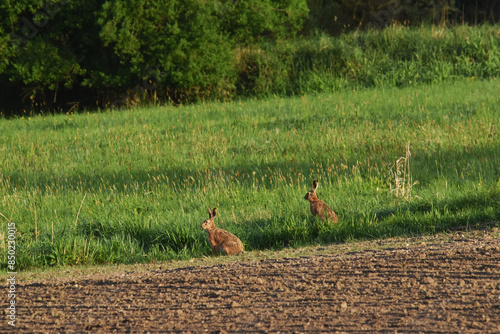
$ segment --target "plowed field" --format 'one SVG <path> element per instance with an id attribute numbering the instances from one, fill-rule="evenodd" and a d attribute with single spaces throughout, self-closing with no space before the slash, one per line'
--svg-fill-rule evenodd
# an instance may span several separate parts
<path id="1" fill-rule="evenodd" d="M 250 332 L 255 333 L 280 332 L 315 333 L 347 332 L 464 333 L 471 332 L 500 333 L 500 238 L 486 235 L 478 238 L 459 237 L 439 242 L 420 242 L 353 251 L 333 252 L 335 245 L 307 256 L 249 260 L 244 254 L 241 260 L 211 266 L 201 265 L 173 269 L 123 270 L 112 273 L 99 273 L 21 281 L 18 285 L 17 331 L 26 332 L 190 332 L 197 333 Z M 3 322 L 4 333 L 13 330 Z"/>

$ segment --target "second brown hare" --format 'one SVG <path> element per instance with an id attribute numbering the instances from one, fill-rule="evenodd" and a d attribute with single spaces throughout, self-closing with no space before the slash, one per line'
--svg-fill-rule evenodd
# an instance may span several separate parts
<path id="1" fill-rule="evenodd" d="M 214 219 L 217 213 L 215 208 L 212 210 L 208 207 L 209 218 L 202 223 L 202 228 L 206 230 L 208 235 L 208 240 L 213 250 L 214 255 L 218 255 L 218 252 L 221 251 L 227 255 L 231 255 L 241 253 L 245 250 L 244 249 L 243 244 L 240 239 L 231 233 L 223 229 L 216 228 L 214 223 Z"/>
<path id="2" fill-rule="evenodd" d="M 334 211 L 329 208 L 324 202 L 319 199 L 316 194 L 316 190 L 318 187 L 318 181 L 314 180 L 312 184 L 312 190 L 307 193 L 304 198 L 310 202 L 310 210 L 313 215 L 322 219 L 326 219 L 326 214 L 331 222 L 338 222 L 338 218 Z"/>

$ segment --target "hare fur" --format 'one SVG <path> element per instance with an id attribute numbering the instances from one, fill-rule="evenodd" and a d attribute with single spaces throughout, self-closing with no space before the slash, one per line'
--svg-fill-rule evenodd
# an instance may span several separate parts
<path id="1" fill-rule="evenodd" d="M 243 244 L 240 239 L 231 233 L 223 229 L 216 228 L 214 223 L 214 219 L 216 215 L 217 207 L 212 210 L 208 207 L 209 218 L 202 223 L 202 228 L 206 230 L 208 235 L 208 240 L 213 250 L 214 255 L 218 255 L 219 250 L 227 255 L 239 254 L 243 252 L 244 248 Z"/>
<path id="2" fill-rule="evenodd" d="M 329 208 L 323 201 L 319 200 L 316 194 L 316 190 L 318 187 L 318 181 L 314 180 L 312 184 L 312 190 L 307 193 L 304 198 L 310 202 L 310 210 L 313 215 L 320 218 L 324 220 L 328 217 L 331 222 L 338 222 L 338 218 L 334 211 Z"/>

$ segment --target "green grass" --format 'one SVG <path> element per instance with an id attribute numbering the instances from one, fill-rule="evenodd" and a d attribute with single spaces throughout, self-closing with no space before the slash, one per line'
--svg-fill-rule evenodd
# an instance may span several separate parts
<path id="1" fill-rule="evenodd" d="M 211 253 L 200 223 L 207 218 L 207 207 L 219 207 L 216 225 L 237 234 L 248 249 L 275 249 L 312 244 L 437 233 L 460 226 L 473 227 L 484 222 L 498 221 L 500 214 L 500 143 L 498 132 L 500 113 L 500 80 L 470 80 L 407 88 L 367 89 L 342 93 L 173 107 L 141 108 L 127 111 L 47 116 L 17 119 L 0 119 L 0 212 L 14 221 L 18 230 L 16 256 L 18 269 L 44 266 L 111 263 L 129 263 L 197 257 Z M 396 197 L 391 172 L 398 158 L 404 156 L 407 143 L 411 146 L 410 172 L 415 184 L 408 199 Z M 333 226 L 313 218 L 303 197 L 310 188 L 313 179 L 319 179 L 318 195 L 339 215 L 340 223 Z M 7 258 L 6 246 L 7 220 L 2 220 L 0 248 L 1 268 L 6 270 Z M 86 194 L 78 219 L 77 214 Z"/>
<path id="2" fill-rule="evenodd" d="M 500 73 L 500 25 L 438 27 L 434 26 L 406 27 L 396 25 L 380 30 L 354 31 L 334 37 L 321 33 L 310 36 L 296 38 L 291 40 L 263 43 L 236 50 L 237 57 L 236 61 L 238 78 L 235 82 L 237 95 L 255 96 L 284 95 L 299 95 L 307 93 L 339 91 L 354 87 L 407 87 L 444 82 L 465 78 L 485 79 L 498 77 Z"/>

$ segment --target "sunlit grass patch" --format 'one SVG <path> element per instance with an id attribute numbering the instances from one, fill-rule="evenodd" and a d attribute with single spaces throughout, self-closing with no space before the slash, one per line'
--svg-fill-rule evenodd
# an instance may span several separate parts
<path id="1" fill-rule="evenodd" d="M 19 268 L 60 265 L 143 262 L 198 257 L 211 253 L 200 223 L 206 218 L 206 207 L 218 207 L 218 226 L 228 230 L 242 239 L 247 250 L 287 247 L 439 232 L 459 226 L 474 226 L 478 223 L 498 220 L 500 175 L 498 128 L 500 93 L 498 80 L 484 81 L 471 80 L 445 84 L 399 89 L 369 89 L 341 93 L 193 105 L 182 107 L 157 107 L 90 114 L 43 116 L 27 119 L 0 119 L 0 212 L 16 222 Z M 340 219 L 339 224 L 327 224 L 312 217 L 304 197 L 314 179 L 321 181 L 318 196 L 336 212 Z M 394 193 L 397 162 L 400 157 L 400 182 L 405 182 L 405 192 Z M 5 247 L 0 247 L 0 252 L 5 259 Z"/>

